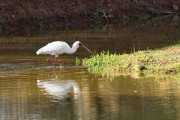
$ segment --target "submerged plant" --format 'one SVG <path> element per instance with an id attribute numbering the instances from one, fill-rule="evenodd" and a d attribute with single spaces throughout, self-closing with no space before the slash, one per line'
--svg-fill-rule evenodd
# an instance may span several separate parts
<path id="1" fill-rule="evenodd" d="M 81 62 L 79 58 L 76 58 L 75 62 L 76 66 L 79 66 Z"/>

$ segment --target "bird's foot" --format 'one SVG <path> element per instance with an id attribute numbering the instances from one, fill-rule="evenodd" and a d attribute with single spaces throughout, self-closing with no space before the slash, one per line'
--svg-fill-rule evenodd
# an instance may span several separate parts
<path id="1" fill-rule="evenodd" d="M 55 60 L 52 62 L 54 66 L 59 65 L 60 67 L 62 67 L 60 66 L 65 67 L 64 62 L 62 62 L 58 60 Z"/>
<path id="2" fill-rule="evenodd" d="M 64 62 L 61 61 L 56 59 L 57 58 L 53 59 L 51 57 L 53 56 L 50 56 L 47 60 L 47 61 L 52 63 L 56 69 L 56 65 L 59 65 L 60 69 L 62 67 L 65 67 Z"/>

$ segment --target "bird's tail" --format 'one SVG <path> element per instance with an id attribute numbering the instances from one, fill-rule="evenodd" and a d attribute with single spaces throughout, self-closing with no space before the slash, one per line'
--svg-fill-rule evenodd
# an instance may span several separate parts
<path id="1" fill-rule="evenodd" d="M 42 54 L 43 54 L 44 51 L 43 48 L 40 48 L 36 53 L 37 55 Z"/>

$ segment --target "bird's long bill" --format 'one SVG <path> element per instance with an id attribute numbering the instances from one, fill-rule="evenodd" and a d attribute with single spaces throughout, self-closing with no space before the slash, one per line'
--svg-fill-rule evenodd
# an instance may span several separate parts
<path id="1" fill-rule="evenodd" d="M 92 51 L 82 44 L 81 44 L 83 48 L 84 48 L 90 53 L 93 55 L 95 54 L 92 52 Z"/>

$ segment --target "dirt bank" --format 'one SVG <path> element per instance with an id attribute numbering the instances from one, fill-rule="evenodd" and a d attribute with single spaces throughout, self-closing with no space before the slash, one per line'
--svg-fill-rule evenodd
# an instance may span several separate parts
<path id="1" fill-rule="evenodd" d="M 180 1 L 178 0 L 122 0 L 0 0 L 0 32 L 3 32 L 5 30 L 12 30 L 23 29 L 27 30 L 35 28 L 43 29 L 48 28 L 60 28 L 66 26 L 85 26 L 91 24 L 102 24 L 120 22 L 128 20 L 128 21 L 141 19 L 144 20 L 152 16 L 157 16 L 169 14 L 179 14 L 180 10 L 179 11 Z"/>

